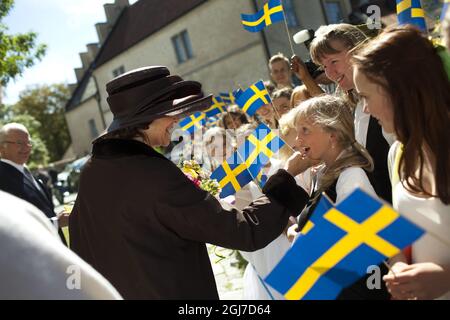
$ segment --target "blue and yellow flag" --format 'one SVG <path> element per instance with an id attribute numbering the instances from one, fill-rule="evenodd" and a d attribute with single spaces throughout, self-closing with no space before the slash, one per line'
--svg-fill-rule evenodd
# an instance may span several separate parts
<path id="1" fill-rule="evenodd" d="M 250 116 L 253 116 L 258 109 L 264 105 L 272 103 L 267 90 L 264 85 L 263 81 L 259 81 L 252 85 L 246 90 L 240 94 L 236 100 L 236 104 L 245 112 Z"/>
<path id="2" fill-rule="evenodd" d="M 232 91 L 225 93 L 220 93 L 219 95 L 223 102 L 228 105 L 233 104 L 235 104 L 235 91 L 231 92 Z"/>
<path id="3" fill-rule="evenodd" d="M 206 125 L 208 128 L 215 127 L 219 125 L 219 118 L 218 118 L 215 116 L 211 117 L 208 117 L 206 120 Z"/>
<path id="4" fill-rule="evenodd" d="M 222 189 L 220 198 L 224 198 L 237 192 L 251 181 L 256 179 L 259 184 L 258 178 L 262 172 L 262 168 L 277 151 L 284 145 L 284 141 L 264 124 L 261 124 L 253 131 L 235 153 L 223 162 L 221 166 L 216 169 L 211 175 L 211 179 L 217 179 Z"/>
<path id="5" fill-rule="evenodd" d="M 427 31 L 425 19 L 425 14 L 421 4 L 420 0 L 396 0 L 397 5 L 396 8 L 397 16 L 399 25 L 407 24 L 411 24 L 417 27 L 423 31 Z"/>
<path id="6" fill-rule="evenodd" d="M 234 91 L 234 92 L 235 102 L 243 92 L 244 91 L 240 88 L 238 88 L 238 89 Z"/>
<path id="7" fill-rule="evenodd" d="M 450 4 L 450 0 L 444 0 L 443 8 L 442 8 L 440 20 L 442 21 L 440 22 L 443 22 L 445 18 L 446 14 L 449 9 Z"/>
<path id="8" fill-rule="evenodd" d="M 264 124 L 260 124 L 246 139 L 244 143 L 238 148 L 237 152 L 239 153 L 240 157 L 245 163 L 251 175 L 255 178 L 258 176 L 264 166 L 277 151 L 285 144 L 276 133 Z"/>
<path id="9" fill-rule="evenodd" d="M 226 112 L 226 108 L 225 104 L 220 96 L 216 96 L 218 97 L 213 97 L 212 100 L 213 103 L 210 108 L 205 111 L 206 117 L 211 117 L 216 115 L 222 113 Z"/>
<path id="10" fill-rule="evenodd" d="M 400 215 L 383 202 L 370 196 L 361 190 L 357 189 L 334 208 L 323 196 L 312 216 L 293 245 L 280 262 L 265 279 L 267 283 L 284 295 L 288 299 L 294 300 L 305 299 L 335 299 L 342 290 L 367 275 L 367 267 L 374 265 L 378 265 L 388 258 L 392 257 L 422 236 L 425 231 Z"/>
<path id="11" fill-rule="evenodd" d="M 253 178 L 248 170 L 246 165 L 239 156 L 237 152 L 236 152 L 225 161 L 211 174 L 210 178 L 218 181 L 220 186 L 222 190 L 219 196 L 221 199 L 234 194 L 246 185 L 253 180 Z"/>
<path id="12" fill-rule="evenodd" d="M 280 0 L 269 0 L 268 3 L 265 3 L 263 8 L 256 13 L 251 15 L 247 14 L 241 14 L 242 22 L 244 29 L 251 32 L 257 32 L 274 23 L 284 20 L 283 9 L 282 5 Z"/>
<path id="13" fill-rule="evenodd" d="M 206 121 L 205 113 L 201 112 L 198 112 L 181 120 L 179 123 L 180 128 L 192 134 L 195 130 L 200 129 L 205 125 L 205 119 Z"/>
<path id="14" fill-rule="evenodd" d="M 261 169 L 260 173 L 257 175 L 256 180 L 260 188 L 262 189 L 267 181 L 268 177 L 264 172 L 264 171 L 265 170 Z"/>

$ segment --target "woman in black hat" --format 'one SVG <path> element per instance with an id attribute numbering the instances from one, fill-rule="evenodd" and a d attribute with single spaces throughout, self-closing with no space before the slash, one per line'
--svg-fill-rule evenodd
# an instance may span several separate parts
<path id="1" fill-rule="evenodd" d="M 183 81 L 179 76 L 171 76 L 166 67 L 148 67 L 129 72 L 107 83 L 108 100 L 114 119 L 106 133 L 94 141 L 92 157 L 85 166 L 80 178 L 79 192 L 70 220 L 71 248 L 108 279 L 126 299 L 218 299 L 217 290 L 205 243 L 249 251 L 262 248 L 278 236 L 286 226 L 290 215 L 297 215 L 308 200 L 307 193 L 297 186 L 293 177 L 282 169 L 268 181 L 264 190 L 266 196 L 259 199 L 242 211 L 224 209 L 217 200 L 208 193 L 198 188 L 170 161 L 152 148 L 158 146 L 166 146 L 170 141 L 171 129 L 178 119 L 194 112 L 207 109 L 211 104 L 211 96 L 203 97 L 200 83 L 191 81 Z"/>

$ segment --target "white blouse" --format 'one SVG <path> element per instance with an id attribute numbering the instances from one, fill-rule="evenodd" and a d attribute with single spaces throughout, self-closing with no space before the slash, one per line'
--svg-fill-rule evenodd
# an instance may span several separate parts
<path id="1" fill-rule="evenodd" d="M 357 188 L 359 188 L 371 195 L 377 197 L 376 193 L 367 176 L 366 172 L 362 169 L 358 167 L 350 167 L 342 171 L 337 181 L 336 190 L 337 197 L 336 200 L 336 204 L 340 202 L 353 192 Z"/>
<path id="2" fill-rule="evenodd" d="M 337 180 L 336 189 L 336 204 L 340 203 L 344 199 L 349 195 L 357 188 L 359 188 L 371 195 L 377 197 L 376 193 L 367 176 L 366 172 L 362 169 L 358 167 L 350 167 L 343 170 L 339 176 Z M 317 173 L 318 177 L 315 181 L 320 181 L 320 177 L 322 174 L 323 169 Z M 317 185 L 313 188 L 317 191 Z"/>
<path id="3" fill-rule="evenodd" d="M 426 198 L 416 196 L 409 192 L 401 183 L 397 183 L 393 189 L 393 205 L 394 209 L 413 222 L 427 231 L 420 239 L 413 243 L 412 248 L 412 263 L 431 262 L 441 265 L 446 264 L 450 265 L 450 206 L 443 204 L 439 198 L 431 197 Z M 395 153 L 398 143 L 395 143 L 391 148 L 389 155 L 389 163 L 391 171 L 394 165 Z M 441 299 L 450 299 L 450 291 L 439 298 Z"/>
<path id="4" fill-rule="evenodd" d="M 423 198 L 415 196 L 405 189 L 401 183 L 397 183 L 394 189 L 393 196 L 393 208 L 413 222 L 425 229 L 426 233 L 412 245 L 412 263 L 431 262 L 441 265 L 450 265 L 450 206 L 444 204 L 437 198 Z M 444 295 L 439 299 L 450 299 L 450 290 Z"/>

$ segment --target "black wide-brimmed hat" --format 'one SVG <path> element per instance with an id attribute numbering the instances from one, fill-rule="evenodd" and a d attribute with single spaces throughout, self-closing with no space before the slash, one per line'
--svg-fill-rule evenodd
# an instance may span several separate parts
<path id="1" fill-rule="evenodd" d="M 175 116 L 184 117 L 199 111 L 202 111 L 210 107 L 212 103 L 212 95 L 204 96 L 201 89 L 201 83 L 194 81 L 186 81 L 176 75 L 171 75 L 167 67 L 161 66 L 150 66 L 132 70 L 115 78 L 106 84 L 106 90 L 108 94 L 107 101 L 114 117 L 112 122 L 101 136 L 117 130 L 132 126 L 151 122 L 153 120 L 166 116 Z"/>

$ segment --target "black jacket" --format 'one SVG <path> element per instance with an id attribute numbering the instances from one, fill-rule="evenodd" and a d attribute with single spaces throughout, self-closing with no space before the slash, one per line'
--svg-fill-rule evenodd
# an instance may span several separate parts
<path id="1" fill-rule="evenodd" d="M 378 122 L 374 117 L 370 117 L 367 135 L 366 148 L 369 153 L 372 157 L 374 162 L 374 170 L 367 173 L 370 182 L 378 196 L 388 202 L 392 204 L 392 192 L 388 169 L 388 161 L 387 159 L 390 146 L 385 139 L 382 133 L 382 129 Z"/>
<path id="2" fill-rule="evenodd" d="M 44 191 L 37 189 L 33 182 L 18 170 L 12 166 L 0 160 L 0 189 L 32 204 L 42 211 L 48 218 L 54 217 L 55 216 L 53 203 L 50 195 L 45 186 L 40 183 L 40 181 L 36 180 L 40 185 Z"/>
<path id="3" fill-rule="evenodd" d="M 296 185 L 294 178 L 285 172 L 271 178 L 271 184 L 278 184 L 280 192 L 260 198 L 242 211 L 223 209 L 217 200 L 206 192 L 198 188 L 170 161 L 150 147 L 138 141 L 111 139 L 94 144 L 93 155 L 82 170 L 78 196 L 69 220 L 71 248 L 110 281 L 125 299 L 219 299 L 205 242 L 224 247 L 252 251 L 262 248 L 280 235 L 287 224 L 289 217 L 306 204 L 307 194 Z"/>
<path id="4" fill-rule="evenodd" d="M 54 207 L 52 199 L 51 192 L 38 180 L 36 180 L 41 187 L 40 191 L 31 180 L 14 167 L 0 160 L 0 189 L 32 204 L 44 213 L 49 218 L 55 217 Z M 63 243 L 66 243 L 64 236 L 60 228 L 59 230 L 59 234 Z"/>

